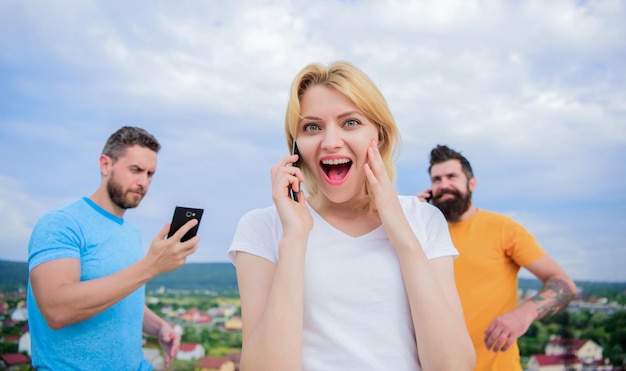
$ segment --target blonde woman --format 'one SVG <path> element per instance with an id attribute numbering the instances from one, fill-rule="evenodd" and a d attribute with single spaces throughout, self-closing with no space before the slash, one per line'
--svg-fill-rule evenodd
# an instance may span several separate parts
<path id="1" fill-rule="evenodd" d="M 453 276 L 453 259 L 457 254 L 449 235 L 445 219 L 437 209 L 413 196 L 398 196 L 395 191 L 393 157 L 399 131 L 381 92 L 363 72 L 349 62 L 336 62 L 327 66 L 312 64 L 305 67 L 292 83 L 284 128 L 289 149 L 295 140 L 300 153 L 282 158 L 271 170 L 273 206 L 248 212 L 239 222 L 228 256 L 236 266 L 242 306 L 243 325 L 242 370 L 292 371 L 297 370 L 472 370 L 475 362 L 475 354 L 466 328 Z M 297 201 L 288 195 L 290 189 L 297 193 Z"/>

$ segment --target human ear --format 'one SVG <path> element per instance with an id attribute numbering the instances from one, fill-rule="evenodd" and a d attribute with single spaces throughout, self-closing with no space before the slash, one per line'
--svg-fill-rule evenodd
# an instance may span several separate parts
<path id="1" fill-rule="evenodd" d="M 477 182 L 476 178 L 474 177 L 472 177 L 469 181 L 468 185 L 471 192 L 473 192 L 476 186 Z"/>
<path id="2" fill-rule="evenodd" d="M 101 154 L 99 158 L 99 164 L 101 175 L 104 176 L 108 175 L 110 171 L 110 168 L 113 162 L 111 158 L 105 154 Z"/>

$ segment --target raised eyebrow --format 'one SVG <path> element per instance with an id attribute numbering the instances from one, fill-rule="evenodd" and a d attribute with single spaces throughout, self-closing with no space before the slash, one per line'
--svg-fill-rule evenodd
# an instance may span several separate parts
<path id="1" fill-rule="evenodd" d="M 303 121 L 312 122 L 310 121 L 317 122 L 322 121 L 321 119 L 316 117 L 310 116 L 306 116 L 301 118 L 300 122 L 305 122 Z"/>
<path id="2" fill-rule="evenodd" d="M 360 112 L 356 111 L 351 111 L 344 113 L 337 116 L 337 118 L 344 118 L 346 117 L 358 115 L 358 116 L 363 117 L 363 116 Z"/>
<path id="3" fill-rule="evenodd" d="M 364 115 L 357 111 L 350 111 L 341 114 L 336 117 L 338 118 L 342 118 L 357 115 L 361 117 L 364 117 Z M 322 119 L 314 116 L 302 116 L 300 122 L 306 121 L 310 121 L 315 122 L 323 121 Z"/>

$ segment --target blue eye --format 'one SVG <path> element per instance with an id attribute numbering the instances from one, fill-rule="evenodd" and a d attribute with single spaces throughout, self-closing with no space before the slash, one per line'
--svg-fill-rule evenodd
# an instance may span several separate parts
<path id="1" fill-rule="evenodd" d="M 344 126 L 351 127 L 352 127 L 356 126 L 360 124 L 357 120 L 349 119 L 351 120 L 347 120 L 344 124 Z"/>
<path id="2" fill-rule="evenodd" d="M 304 131 L 313 131 L 320 130 L 319 125 L 311 123 L 309 124 L 305 124 L 304 127 Z"/>

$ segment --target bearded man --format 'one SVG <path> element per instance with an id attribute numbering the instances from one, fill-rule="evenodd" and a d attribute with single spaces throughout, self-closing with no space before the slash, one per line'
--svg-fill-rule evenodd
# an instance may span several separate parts
<path id="1" fill-rule="evenodd" d="M 461 153 L 439 144 L 431 152 L 429 169 L 431 188 L 417 195 L 420 200 L 430 202 L 442 211 L 447 220 L 453 243 L 459 252 L 459 256 L 454 260 L 455 278 L 464 313 L 466 324 L 477 354 L 476 371 L 522 370 L 517 339 L 526 332 L 534 320 L 552 315 L 564 309 L 576 295 L 576 285 L 558 264 L 541 248 L 533 236 L 521 225 L 505 215 L 476 208 L 472 202 L 472 195 L 477 183 L 469 162 Z M 534 297 L 518 304 L 518 272 L 523 266 L 544 284 Z"/>
<path id="2" fill-rule="evenodd" d="M 175 356 L 180 344 L 180 337 L 169 323 L 158 316 L 145 305 L 145 284 L 157 275 L 179 268 L 196 249 L 199 236 L 181 243 L 182 236 L 198 223 L 194 218 L 168 239 L 169 222 L 165 225 L 153 240 L 148 252 L 144 255 L 140 232 L 133 224 L 123 218 L 127 209 L 137 207 L 147 192 L 156 169 L 157 156 L 160 146 L 156 138 L 141 128 L 124 126 L 109 137 L 99 158 L 101 184 L 93 194 L 46 213 L 38 222 L 32 232 L 29 244 L 29 276 L 27 300 L 33 367 L 38 370 L 151 370 L 152 366 L 144 357 L 142 349 L 142 332 L 157 338 L 164 351 L 166 368 Z"/>

